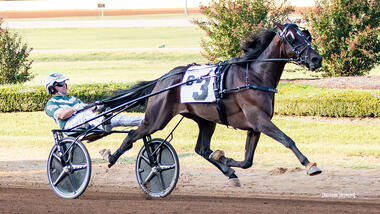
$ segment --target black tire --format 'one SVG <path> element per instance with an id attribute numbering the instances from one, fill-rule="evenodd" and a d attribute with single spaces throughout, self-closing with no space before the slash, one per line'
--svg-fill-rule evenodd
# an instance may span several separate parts
<path id="1" fill-rule="evenodd" d="M 66 138 L 63 138 L 60 142 L 62 154 L 67 151 L 66 155 L 61 157 L 56 144 L 52 149 L 49 155 L 47 166 L 47 172 L 49 183 L 55 194 L 62 198 L 77 198 L 84 192 L 88 185 L 91 175 L 91 160 L 88 152 L 85 146 L 79 141 L 75 142 L 71 148 L 70 146 L 76 139 L 70 137 Z"/>
<path id="2" fill-rule="evenodd" d="M 136 163 L 136 175 L 138 183 L 143 192 L 153 198 L 160 198 L 164 197 L 168 195 L 172 192 L 175 187 L 178 180 L 179 174 L 179 161 L 176 152 L 169 142 L 167 142 L 162 139 L 153 139 L 148 142 L 152 152 L 156 150 L 158 151 L 152 155 L 157 162 L 155 166 L 151 165 L 147 154 L 145 146 L 143 146 L 137 156 Z"/>

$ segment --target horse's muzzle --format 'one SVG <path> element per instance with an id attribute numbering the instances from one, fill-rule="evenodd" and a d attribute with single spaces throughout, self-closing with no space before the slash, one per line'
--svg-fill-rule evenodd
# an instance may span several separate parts
<path id="1" fill-rule="evenodd" d="M 315 56 L 314 58 L 313 56 L 308 64 L 308 68 L 312 71 L 313 71 L 321 67 L 322 65 L 322 57 L 320 56 Z"/>

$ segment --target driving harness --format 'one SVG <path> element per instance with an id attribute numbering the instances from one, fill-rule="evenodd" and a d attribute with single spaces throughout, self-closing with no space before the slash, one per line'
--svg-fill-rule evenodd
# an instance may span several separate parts
<path id="1" fill-rule="evenodd" d="M 238 87 L 234 88 L 226 88 L 225 85 L 225 81 L 228 71 L 233 64 L 239 64 L 243 62 L 232 62 L 229 60 L 225 61 L 217 64 L 217 67 L 215 71 L 214 92 L 215 93 L 217 109 L 221 123 L 227 126 L 229 125 L 224 104 L 223 104 L 222 100 L 228 93 L 237 92 L 248 89 L 258 90 L 260 91 L 272 93 L 277 93 L 277 89 L 264 87 L 251 84 L 248 81 L 248 69 L 249 63 L 245 61 L 246 65 L 246 84 L 243 86 Z"/>
<path id="2" fill-rule="evenodd" d="M 284 41 L 284 48 L 286 48 L 285 41 L 289 44 L 293 52 L 296 54 L 297 58 L 284 58 L 262 59 L 256 59 L 242 60 L 238 58 L 229 59 L 223 62 L 218 63 L 215 72 L 215 77 L 214 90 L 216 98 L 216 103 L 219 116 L 222 124 L 227 126 L 229 125 L 224 105 L 221 100 L 227 93 L 236 92 L 243 90 L 250 89 L 257 90 L 270 93 L 277 93 L 277 89 L 264 87 L 250 84 L 248 78 L 249 63 L 254 61 L 267 62 L 293 62 L 299 64 L 303 62 L 308 62 L 309 58 L 309 51 L 312 47 L 310 41 L 308 40 L 312 38 L 304 38 L 304 43 L 296 46 L 294 46 L 288 37 L 290 27 L 294 27 L 299 34 L 301 32 L 296 24 L 286 24 L 284 29 L 278 32 L 279 37 Z M 245 85 L 240 87 L 232 88 L 225 88 L 224 81 L 226 76 L 229 69 L 232 64 L 246 64 L 246 78 Z M 301 57 L 301 54 L 306 51 L 305 57 Z M 302 48 L 301 51 L 297 49 Z"/>

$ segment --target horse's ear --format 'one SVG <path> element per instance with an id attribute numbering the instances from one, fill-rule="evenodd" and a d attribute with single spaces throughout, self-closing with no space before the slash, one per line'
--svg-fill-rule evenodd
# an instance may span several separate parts
<path id="1" fill-rule="evenodd" d="M 284 26 L 281 24 L 277 22 L 272 23 L 275 24 L 273 25 L 277 27 L 281 30 L 283 30 Z"/>

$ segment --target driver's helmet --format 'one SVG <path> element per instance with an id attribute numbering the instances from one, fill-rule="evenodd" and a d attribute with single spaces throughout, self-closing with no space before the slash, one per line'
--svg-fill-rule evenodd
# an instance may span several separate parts
<path id="1" fill-rule="evenodd" d="M 57 92 L 56 91 L 54 87 L 54 83 L 59 82 L 64 82 L 69 79 L 65 77 L 64 76 L 64 75 L 60 73 L 53 73 L 48 76 L 45 81 L 45 88 L 49 94 L 53 94 Z"/>

